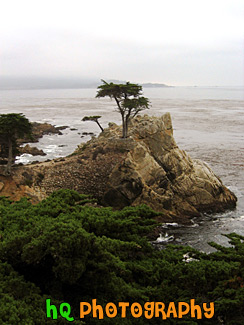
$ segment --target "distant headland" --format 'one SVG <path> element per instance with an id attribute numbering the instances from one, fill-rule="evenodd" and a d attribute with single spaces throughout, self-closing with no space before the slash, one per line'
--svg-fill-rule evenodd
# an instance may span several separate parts
<path id="1" fill-rule="evenodd" d="M 87 88 L 94 89 L 98 87 L 101 82 L 99 78 L 90 79 L 88 78 L 61 77 L 60 78 L 56 77 L 57 78 L 45 77 L 12 77 L 2 76 L 0 80 L 0 90 L 19 89 L 78 89 Z M 145 88 L 158 88 L 173 87 L 162 83 L 152 83 L 149 82 L 140 84 Z M 107 81 L 117 83 L 125 83 L 126 81 L 108 79 Z"/>

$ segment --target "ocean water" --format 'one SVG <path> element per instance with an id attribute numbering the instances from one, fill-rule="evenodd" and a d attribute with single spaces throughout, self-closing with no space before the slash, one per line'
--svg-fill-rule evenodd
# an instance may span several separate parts
<path id="1" fill-rule="evenodd" d="M 222 214 L 207 216 L 192 221 L 192 225 L 188 226 L 176 225 L 163 225 L 161 238 L 177 243 L 188 244 L 204 251 L 212 251 L 207 242 L 214 241 L 225 245 L 228 240 L 220 234 L 234 232 L 244 235 L 244 89 L 240 87 L 174 87 L 172 88 L 144 88 L 144 95 L 150 99 L 151 105 L 150 109 L 143 112 L 149 115 L 160 116 L 166 112 L 171 112 L 175 139 L 180 148 L 188 152 L 192 157 L 201 159 L 208 163 L 215 173 L 220 177 L 224 184 L 232 190 L 238 197 L 237 209 Z M 65 125 L 69 127 L 62 131 L 63 135 L 45 135 L 38 143 L 33 144 L 47 153 L 46 157 L 23 155 L 18 160 L 25 163 L 35 160 L 45 160 L 65 156 L 73 152 L 79 143 L 87 141 L 91 137 L 82 135 L 83 132 L 99 133 L 99 127 L 93 122 L 81 122 L 82 118 L 87 115 L 101 115 L 101 123 L 104 128 L 110 122 L 121 123 L 119 114 L 116 110 L 116 104 L 108 98 L 95 99 L 96 89 L 35 89 L 31 90 L 0 90 L 0 114 L 13 112 L 24 113 L 31 121 L 46 122 L 59 126 Z"/>

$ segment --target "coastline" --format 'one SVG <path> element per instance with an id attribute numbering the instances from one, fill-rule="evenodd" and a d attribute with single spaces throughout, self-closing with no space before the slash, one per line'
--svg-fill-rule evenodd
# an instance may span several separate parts
<path id="1" fill-rule="evenodd" d="M 145 113 L 158 116 L 167 111 L 171 111 L 174 129 L 174 136 L 179 147 L 187 151 L 193 158 L 197 158 L 207 162 L 214 171 L 231 190 L 237 195 L 238 199 L 236 210 L 211 216 L 206 216 L 199 222 L 195 221 L 191 228 L 176 228 L 168 227 L 165 232 L 175 235 L 175 241 L 181 240 L 182 243 L 188 243 L 193 246 L 207 251 L 209 247 L 207 242 L 213 239 L 222 245 L 228 242 L 219 234 L 235 231 L 244 234 L 243 223 L 241 218 L 244 214 L 243 198 L 244 194 L 244 185 L 242 181 L 244 174 L 242 163 L 244 159 L 243 146 L 244 133 L 243 128 L 244 119 L 243 110 L 242 90 L 230 91 L 219 89 L 215 92 L 212 88 L 210 93 L 205 89 L 176 88 L 165 89 L 145 89 L 152 102 L 152 107 Z M 62 131 L 63 135 L 44 136 L 35 146 L 48 154 L 39 160 L 45 160 L 51 158 L 58 159 L 69 154 L 74 151 L 79 143 L 89 140 L 90 136 L 81 138 L 82 132 L 93 132 L 98 135 L 98 129 L 95 123 L 81 122 L 82 117 L 88 114 L 102 115 L 102 125 L 106 127 L 109 121 L 120 123 L 120 117 L 114 109 L 114 104 L 108 100 L 98 100 L 94 98 L 95 90 L 82 90 L 38 91 L 14 92 L 8 91 L 7 97 L 3 98 L 1 105 L 3 113 L 14 111 L 23 113 L 33 121 L 46 122 L 56 125 L 69 125 L 68 129 Z M 70 128 L 76 128 L 78 131 L 71 131 Z M 204 237 L 200 236 L 198 232 L 204 233 Z M 58 145 L 65 145 L 63 148 Z M 32 159 L 37 160 L 38 156 Z"/>

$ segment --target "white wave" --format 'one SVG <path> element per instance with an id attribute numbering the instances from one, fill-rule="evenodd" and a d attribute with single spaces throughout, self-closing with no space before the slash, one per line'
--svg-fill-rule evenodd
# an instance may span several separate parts
<path id="1" fill-rule="evenodd" d="M 16 156 L 16 163 L 21 163 L 25 164 L 29 162 L 31 157 L 34 157 L 30 154 L 25 154 L 27 153 L 23 154 L 20 156 Z"/>
<path id="2" fill-rule="evenodd" d="M 189 252 L 185 254 L 184 253 L 182 261 L 188 263 L 194 261 L 198 261 L 198 260 L 192 257 L 190 257 Z"/>
<path id="3" fill-rule="evenodd" d="M 178 223 L 174 222 L 172 223 L 166 223 L 167 226 L 177 227 L 180 225 Z"/>
<path id="4" fill-rule="evenodd" d="M 174 240 L 174 236 L 173 235 L 169 236 L 167 232 L 166 233 L 164 236 L 161 234 L 159 236 L 156 240 L 156 243 L 166 243 Z"/>

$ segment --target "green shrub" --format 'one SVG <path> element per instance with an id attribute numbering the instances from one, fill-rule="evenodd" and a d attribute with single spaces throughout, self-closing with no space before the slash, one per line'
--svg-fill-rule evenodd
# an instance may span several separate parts
<path id="1" fill-rule="evenodd" d="M 92 201 L 89 197 L 70 190 L 59 190 L 38 204 L 33 206 L 26 198 L 14 203 L 4 198 L 0 198 L 0 316 L 1 324 L 43 324 L 48 323 L 45 312 L 45 299 L 49 298 L 53 301 L 70 303 L 73 315 L 79 324 L 79 302 L 97 299 L 98 303 L 104 305 L 109 302 L 127 301 L 131 303 L 136 302 L 143 304 L 147 301 L 161 301 L 165 303 L 181 301 L 189 302 L 193 297 L 197 303 L 215 301 L 215 317 L 211 319 L 202 319 L 200 324 L 218 324 L 220 319 L 226 324 L 244 323 L 244 250 L 243 237 L 233 234 L 227 235 L 233 246 L 227 248 L 211 243 L 218 250 L 208 255 L 189 247 L 170 245 L 164 250 L 155 250 L 148 241 L 147 236 L 158 225 L 153 218 L 158 214 L 145 205 L 124 208 L 120 211 L 114 211 L 110 208 L 87 207 L 85 203 Z M 105 319 L 103 324 L 148 324 L 148 320 L 144 318 L 136 319 L 129 317 L 125 319 Z M 164 321 L 165 324 L 199 324 L 199 321 L 186 316 L 181 320 L 172 318 Z M 183 255 L 187 252 L 197 260 L 188 263 L 183 262 Z M 87 318 L 87 324 L 98 324 L 100 320 Z M 150 324 L 161 324 L 162 320 L 152 318 Z M 62 325 L 64 318 L 56 322 Z"/>

